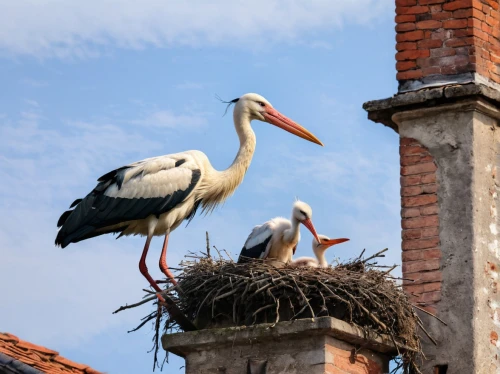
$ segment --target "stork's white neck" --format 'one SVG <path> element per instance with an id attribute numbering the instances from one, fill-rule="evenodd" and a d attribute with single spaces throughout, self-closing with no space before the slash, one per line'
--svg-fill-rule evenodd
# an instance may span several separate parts
<path id="1" fill-rule="evenodd" d="M 249 115 L 245 112 L 239 111 L 235 108 L 234 117 L 235 128 L 240 142 L 240 146 L 237 154 L 230 167 L 223 171 L 216 171 L 212 169 L 211 175 L 206 177 L 212 183 L 207 183 L 206 191 L 203 197 L 203 205 L 205 209 L 213 209 L 216 205 L 221 203 L 234 193 L 235 189 L 240 185 L 252 160 L 256 145 L 256 139 L 255 134 L 251 128 Z"/>
<path id="2" fill-rule="evenodd" d="M 313 251 L 315 254 L 318 261 L 318 266 L 321 267 L 328 267 L 328 263 L 326 259 L 325 254 L 326 250 L 321 248 L 315 247 L 313 244 Z"/>
<path id="3" fill-rule="evenodd" d="M 292 225 L 290 229 L 285 230 L 283 234 L 283 238 L 284 242 L 289 243 L 297 243 L 300 239 L 300 222 L 296 218 L 292 216 L 291 221 Z"/>

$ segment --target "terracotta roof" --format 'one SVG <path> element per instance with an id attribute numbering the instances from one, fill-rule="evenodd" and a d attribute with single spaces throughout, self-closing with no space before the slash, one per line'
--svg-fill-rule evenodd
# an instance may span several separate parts
<path id="1" fill-rule="evenodd" d="M 77 374 L 103 374 L 86 365 L 77 363 L 60 356 L 58 352 L 53 350 L 24 341 L 13 335 L 8 333 L 0 333 L 0 373 L 4 368 L 7 373 L 29 373 L 29 370 L 23 370 L 24 364 L 43 373 L 54 374 L 64 374 L 68 373 Z M 6 360 L 4 356 L 9 356 L 12 360 Z"/>

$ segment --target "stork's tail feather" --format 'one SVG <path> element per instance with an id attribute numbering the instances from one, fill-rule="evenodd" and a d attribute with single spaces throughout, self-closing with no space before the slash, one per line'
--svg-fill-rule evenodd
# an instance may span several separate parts
<path id="1" fill-rule="evenodd" d="M 65 211 L 60 217 L 57 223 L 57 227 L 59 228 L 64 225 L 64 224 L 73 211 L 74 210 L 67 210 L 69 211 Z"/>

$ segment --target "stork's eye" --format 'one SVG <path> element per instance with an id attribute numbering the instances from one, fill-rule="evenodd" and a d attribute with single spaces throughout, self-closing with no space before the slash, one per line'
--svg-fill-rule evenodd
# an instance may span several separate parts
<path id="1" fill-rule="evenodd" d="M 299 212 L 303 215 L 307 217 L 307 215 L 304 211 L 300 210 Z"/>
<path id="2" fill-rule="evenodd" d="M 257 102 L 261 107 L 265 107 L 266 106 L 265 103 L 259 101 Z"/>

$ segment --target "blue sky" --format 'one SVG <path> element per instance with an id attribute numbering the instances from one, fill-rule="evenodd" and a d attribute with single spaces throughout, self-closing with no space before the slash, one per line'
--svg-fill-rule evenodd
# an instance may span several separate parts
<path id="1" fill-rule="evenodd" d="M 197 1 L 179 2 L 146 0 L 140 3 L 129 0 L 71 2 L 18 0 L 1 2 L 0 27 L 0 179 L 0 282 L 3 286 L 0 330 L 57 350 L 69 358 L 110 373 L 151 372 L 152 355 L 148 353 L 153 335 L 150 327 L 127 335 L 150 310 L 147 306 L 112 316 L 118 306 L 139 300 L 147 284 L 137 267 L 144 239 L 101 237 L 71 245 L 64 250 L 53 246 L 57 219 L 73 200 L 92 190 L 98 177 L 112 169 L 143 158 L 192 149 L 203 150 L 219 170 L 230 165 L 238 146 L 231 115 L 222 116 L 226 107 L 214 98 L 215 93 L 228 101 L 250 91 L 264 95 L 279 111 L 307 127 L 326 144 L 323 149 L 262 122 L 253 122 L 258 148 L 244 181 L 233 197 L 209 217 L 198 216 L 187 228 L 179 227 L 170 237 L 168 264 L 178 264 L 188 250 L 204 250 L 206 229 L 213 244 L 236 255 L 253 226 L 278 215 L 289 216 L 295 196 L 311 204 L 317 232 L 333 237 L 347 237 L 352 239 L 327 253 L 329 260 L 353 258 L 365 247 L 369 254 L 389 246 L 386 264 L 400 263 L 399 180 L 398 136 L 392 130 L 368 121 L 361 106 L 364 101 L 387 97 L 395 93 L 393 2 L 388 0 L 284 1 Z M 162 241 L 156 237 L 147 260 L 153 277 L 160 275 L 156 265 Z M 310 234 L 303 230 L 297 255 L 310 255 Z M 181 360 L 172 356 L 167 373 L 183 373 Z"/>

